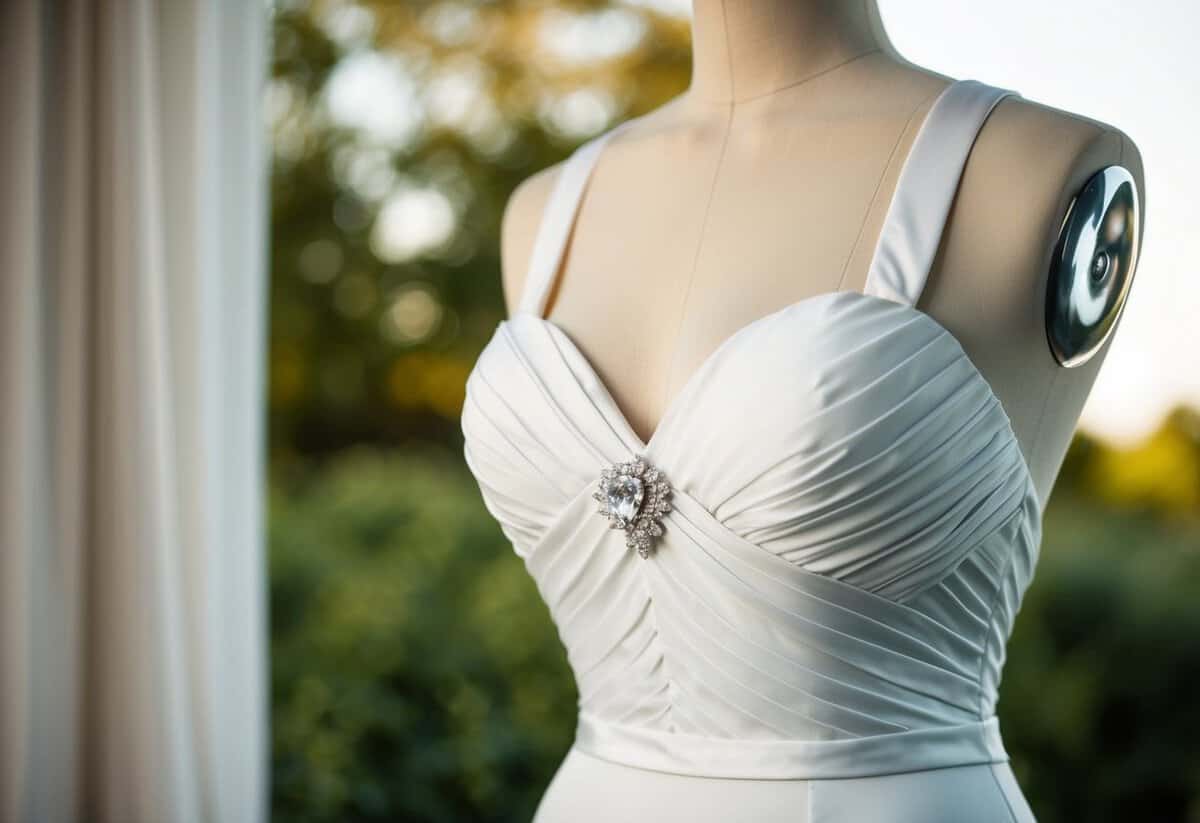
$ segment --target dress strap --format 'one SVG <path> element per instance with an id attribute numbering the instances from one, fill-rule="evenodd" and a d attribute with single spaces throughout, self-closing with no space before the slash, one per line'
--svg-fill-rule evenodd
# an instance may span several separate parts
<path id="1" fill-rule="evenodd" d="M 974 80 L 957 80 L 943 90 L 927 114 L 903 167 L 877 242 L 864 292 L 915 307 L 925 286 L 966 161 L 979 131 L 993 108 L 1007 95 L 1019 96 L 1017 92 L 993 87 Z"/>
<path id="2" fill-rule="evenodd" d="M 518 312 L 541 316 L 545 310 L 548 297 L 562 263 L 563 257 L 592 171 L 605 144 L 616 134 L 628 126 L 634 120 L 627 120 L 581 145 L 564 162 L 542 216 L 535 239 Z"/>

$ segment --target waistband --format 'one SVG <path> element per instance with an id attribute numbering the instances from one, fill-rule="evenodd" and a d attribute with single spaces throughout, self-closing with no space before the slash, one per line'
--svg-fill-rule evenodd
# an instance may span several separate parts
<path id="1" fill-rule="evenodd" d="M 1009 759 L 1002 742 L 997 716 L 967 724 L 918 729 L 858 738 L 823 740 L 762 740 L 717 738 L 669 732 L 609 722 L 581 710 L 576 729 L 575 748 L 594 757 L 637 768 L 691 776 L 750 779 L 828 779 L 866 777 L 959 766 L 1004 762 Z"/>

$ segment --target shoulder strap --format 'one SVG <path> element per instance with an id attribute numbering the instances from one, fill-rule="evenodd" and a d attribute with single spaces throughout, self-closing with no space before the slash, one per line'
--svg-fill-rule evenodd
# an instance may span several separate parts
<path id="1" fill-rule="evenodd" d="M 543 213 L 535 239 L 518 312 L 542 315 L 545 310 L 547 299 L 554 283 L 591 173 L 604 146 L 614 135 L 625 128 L 633 120 L 627 120 L 578 147 L 564 163 Z"/>
<path id="2" fill-rule="evenodd" d="M 927 114 L 903 167 L 877 242 L 864 289 L 866 293 L 914 306 L 921 294 L 940 243 L 944 227 L 967 159 L 978 133 L 991 111 L 1002 98 L 1017 92 L 992 87 L 974 80 L 960 80 L 952 83 L 941 93 Z"/>

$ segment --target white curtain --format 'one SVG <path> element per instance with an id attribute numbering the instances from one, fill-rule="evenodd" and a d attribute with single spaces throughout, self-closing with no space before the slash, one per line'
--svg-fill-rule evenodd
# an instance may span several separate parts
<path id="1" fill-rule="evenodd" d="M 267 4 L 259 0 L 0 0 L 0 490 L 0 821 L 115 821 L 252 821 L 266 818 L 266 652 L 262 493 L 266 186 L 261 101 L 267 54 Z"/>

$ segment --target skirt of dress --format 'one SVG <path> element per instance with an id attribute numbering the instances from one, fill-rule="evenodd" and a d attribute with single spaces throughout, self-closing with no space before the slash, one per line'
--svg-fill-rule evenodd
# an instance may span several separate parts
<path id="1" fill-rule="evenodd" d="M 762 780 L 692 777 L 636 768 L 600 759 L 573 747 L 560 765 L 535 814 L 534 823 L 613 823 L 638 820 L 672 823 L 916 823 L 1032 823 L 1036 820 L 1007 763 L 960 766 L 861 778 L 809 780 Z"/>

